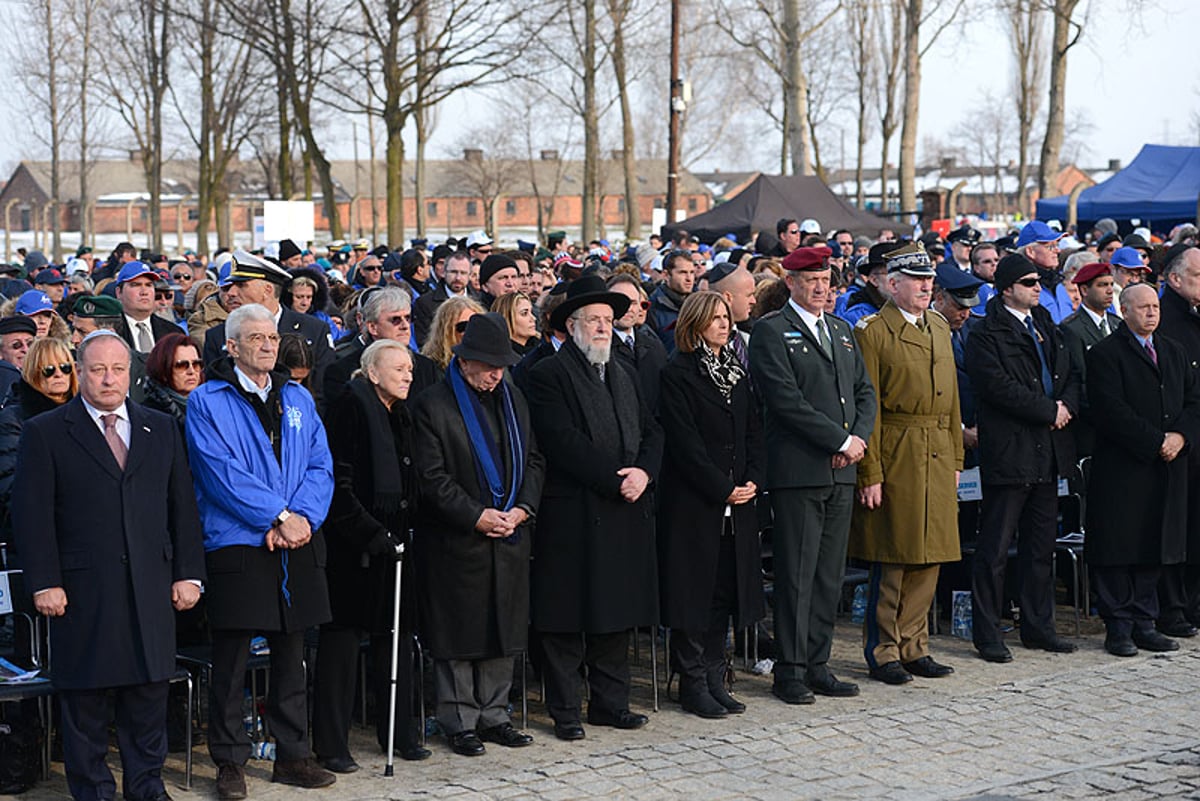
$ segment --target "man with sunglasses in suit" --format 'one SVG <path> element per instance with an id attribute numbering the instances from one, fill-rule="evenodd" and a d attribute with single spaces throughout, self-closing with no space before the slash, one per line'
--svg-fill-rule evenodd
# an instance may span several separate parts
<path id="1" fill-rule="evenodd" d="M 974 645 L 982 658 L 993 663 L 1013 660 L 1000 632 L 1000 618 L 1004 601 L 1004 578 L 1010 544 L 1016 536 L 1020 569 L 1021 642 L 1027 647 L 1065 654 L 1077 650 L 1075 645 L 1057 635 L 1054 624 L 1054 591 L 1052 565 L 1057 526 L 1057 480 L 1074 472 L 1075 447 L 1068 425 L 1081 408 L 1081 379 L 1050 313 L 1039 305 L 1039 267 L 1020 252 L 1002 258 L 995 271 L 995 294 L 987 305 L 986 315 L 966 342 L 965 363 L 977 397 L 981 478 L 983 494 L 972 584 Z"/>
<path id="2" fill-rule="evenodd" d="M 628 311 L 613 322 L 614 334 L 613 355 L 634 374 L 639 382 L 647 408 L 657 409 L 661 370 L 666 366 L 668 359 L 667 352 L 660 339 L 648 326 L 638 323 L 638 319 L 647 311 L 649 304 L 644 297 L 636 278 L 627 274 L 618 274 L 609 279 L 607 286 L 610 291 L 622 294 L 631 299 Z"/>

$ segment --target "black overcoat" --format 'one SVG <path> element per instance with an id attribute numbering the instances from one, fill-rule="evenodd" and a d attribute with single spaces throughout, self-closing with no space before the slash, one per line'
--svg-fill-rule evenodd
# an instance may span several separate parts
<path id="1" fill-rule="evenodd" d="M 977 400 L 982 484 L 1006 485 L 1049 482 L 1075 475 L 1075 449 L 1070 427 L 1054 430 L 1058 400 L 1062 400 L 1073 417 L 1079 414 L 1082 403 L 1079 367 L 1073 364 L 1062 337 L 1046 309 L 1036 305 L 1031 310 L 1035 327 L 1043 339 L 1043 346 L 1052 379 L 1052 396 L 1046 396 L 1041 381 L 1041 364 L 1032 335 L 1004 306 L 999 294 L 988 301 L 985 319 L 975 327 L 966 343 L 965 361 Z"/>
<path id="2" fill-rule="evenodd" d="M 1200 385 L 1181 347 L 1167 337 L 1158 335 L 1153 338 L 1158 361 L 1157 367 L 1125 324 L 1087 351 L 1088 393 L 1091 417 L 1106 435 L 1097 440 L 1093 456 L 1088 497 L 1085 554 L 1090 565 L 1109 566 L 1178 564 L 1185 560 L 1186 542 L 1188 460 L 1186 452 L 1167 464 L 1158 455 L 1166 432 L 1180 432 L 1194 451 L 1200 431 Z"/>
<path id="3" fill-rule="evenodd" d="M 657 409 L 661 374 L 668 361 L 668 354 L 660 339 L 649 326 L 643 325 L 634 328 L 634 347 L 632 351 L 614 334 L 612 348 L 614 355 L 636 376 L 643 399 L 649 409 Z"/>
<path id="4" fill-rule="evenodd" d="M 566 360 L 572 356 L 560 352 L 539 361 L 529 372 L 527 395 L 537 437 L 546 460 L 546 479 L 535 532 L 532 578 L 532 622 L 536 630 L 555 633 L 582 632 L 611 633 L 658 622 L 658 604 L 653 485 L 660 471 L 664 433 L 639 395 L 641 441 L 632 465 L 623 465 L 593 443 L 593 437 L 618 437 L 618 432 L 592 432 L 569 375 Z M 623 467 L 638 467 L 647 472 L 652 482 L 636 503 L 627 503 L 620 495 L 621 478 L 616 472 Z M 623 370 L 616 362 L 609 360 L 608 371 Z M 635 388 L 637 383 L 627 372 L 625 376 Z M 607 391 L 597 380 L 596 392 Z"/>
<path id="5" fill-rule="evenodd" d="M 515 539 L 490 538 L 476 531 L 475 524 L 490 503 L 485 503 L 468 434 L 450 384 L 444 380 L 421 395 L 414 404 L 415 458 L 421 478 L 421 505 L 413 542 L 418 576 L 421 640 L 434 659 L 474 660 L 517 654 L 526 649 L 529 616 L 531 524 L 521 526 Z M 545 465 L 531 426 L 529 408 L 519 390 L 510 384 L 518 423 L 526 437 L 525 475 L 515 503 L 533 516 L 538 512 Z M 505 442 L 505 486 L 512 479 L 511 455 Z"/>
<path id="6" fill-rule="evenodd" d="M 758 411 L 747 378 L 738 381 L 728 403 L 707 375 L 702 374 L 697 352 L 677 352 L 662 373 L 659 400 L 659 419 L 664 431 L 663 465 L 659 481 L 657 526 L 662 624 L 686 631 L 702 631 L 708 626 L 724 526 L 726 499 L 735 487 L 750 481 L 763 488 L 763 443 Z M 737 629 L 742 629 L 765 616 L 757 509 L 754 501 L 731 507 L 737 579 Z"/>
<path id="7" fill-rule="evenodd" d="M 1200 382 L 1200 314 L 1168 284 L 1161 295 L 1161 318 L 1157 333 L 1170 338 L 1182 347 L 1188 367 Z M 1191 447 L 1187 455 L 1189 463 L 1187 493 L 1188 498 L 1187 537 L 1187 564 L 1200 565 L 1200 447 Z"/>
<path id="8" fill-rule="evenodd" d="M 55 689 L 89 689 L 164 681 L 175 672 L 175 615 L 171 600 L 174 581 L 205 578 L 203 539 L 186 453 L 175 421 L 166 415 L 127 402 L 131 433 L 125 471 L 119 468 L 99 428 L 78 397 L 57 409 L 24 421 L 12 501 L 17 566 L 25 572 L 25 587 L 31 592 L 61 586 L 67 595 L 67 613 L 50 621 L 51 669 Z"/>
<path id="9" fill-rule="evenodd" d="M 334 490 L 328 516 L 323 526 L 327 550 L 326 576 L 333 623 L 376 633 L 387 633 L 391 630 L 396 560 L 390 555 L 369 555 L 368 548 L 373 538 L 391 536 L 406 541 L 418 495 L 415 481 L 398 489 L 404 496 L 395 514 L 383 520 L 373 513 L 375 482 L 372 452 L 374 445 L 362 399 L 352 392 L 345 392 L 330 406 L 325 422 L 333 462 Z M 416 475 L 411 451 L 412 423 L 404 403 L 396 403 L 388 415 L 396 457 L 402 464 L 401 475 Z M 402 630 L 412 631 L 416 621 L 416 595 L 411 558 L 405 558 L 402 580 Z"/>

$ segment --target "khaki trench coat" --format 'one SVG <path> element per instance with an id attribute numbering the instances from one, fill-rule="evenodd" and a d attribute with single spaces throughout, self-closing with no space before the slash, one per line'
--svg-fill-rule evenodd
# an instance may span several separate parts
<path id="1" fill-rule="evenodd" d="M 927 334 L 906 321 L 899 308 L 889 301 L 878 314 L 860 320 L 855 330 L 867 371 L 875 387 L 879 410 L 865 457 L 859 464 L 857 484 L 860 488 L 883 482 L 883 505 L 871 511 L 856 503 L 853 514 L 848 555 L 864 560 L 894 564 L 920 565 L 959 561 L 961 554 L 958 532 L 956 471 L 963 469 L 962 427 L 955 366 L 948 322 L 935 312 L 926 312 Z"/>

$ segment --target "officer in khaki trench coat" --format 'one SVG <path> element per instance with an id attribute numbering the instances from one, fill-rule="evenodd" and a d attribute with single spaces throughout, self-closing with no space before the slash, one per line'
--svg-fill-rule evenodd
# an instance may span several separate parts
<path id="1" fill-rule="evenodd" d="M 940 564 L 961 559 L 957 522 L 957 479 L 964 457 L 956 371 L 948 322 L 940 315 L 928 312 L 935 270 L 920 243 L 914 243 L 885 255 L 893 296 L 880 312 L 858 322 L 855 333 L 878 398 L 879 414 L 857 477 L 858 503 L 853 513 L 849 549 L 850 556 L 871 562 L 867 611 L 864 623 L 864 653 L 872 677 L 889 684 L 909 683 L 914 675 L 936 679 L 954 671 L 934 661 L 928 653 L 928 613 L 936 588 Z"/>

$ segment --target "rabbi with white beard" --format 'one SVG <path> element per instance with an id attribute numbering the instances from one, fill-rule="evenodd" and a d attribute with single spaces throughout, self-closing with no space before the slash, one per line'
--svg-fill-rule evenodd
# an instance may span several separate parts
<path id="1" fill-rule="evenodd" d="M 588 724 L 634 730 L 647 724 L 646 716 L 629 710 L 628 630 L 657 623 L 657 578 L 653 486 L 661 461 L 664 434 L 640 396 L 637 378 L 618 360 L 610 360 L 614 319 L 626 314 L 630 297 L 607 290 L 601 278 L 588 275 L 573 282 L 550 319 L 553 327 L 570 335 L 557 354 L 541 361 L 529 372 L 527 396 L 536 435 L 546 460 L 546 474 L 533 543 L 531 618 L 542 645 L 547 704 L 559 740 L 579 740 L 585 736 L 581 716 L 582 668 L 586 664 L 589 689 Z"/>

